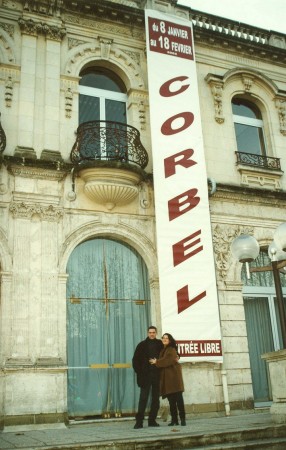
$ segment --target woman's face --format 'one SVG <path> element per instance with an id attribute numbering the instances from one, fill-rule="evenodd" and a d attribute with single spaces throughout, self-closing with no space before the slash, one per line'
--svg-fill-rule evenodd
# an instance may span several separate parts
<path id="1" fill-rule="evenodd" d="M 164 346 L 167 346 L 170 342 L 170 341 L 167 335 L 166 334 L 162 336 L 162 342 Z"/>

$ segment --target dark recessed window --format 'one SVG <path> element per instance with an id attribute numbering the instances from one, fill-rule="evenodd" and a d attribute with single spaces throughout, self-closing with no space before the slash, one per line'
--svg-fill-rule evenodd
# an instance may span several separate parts
<path id="1" fill-rule="evenodd" d="M 263 123 L 261 113 L 256 105 L 244 99 L 234 98 L 232 101 L 232 109 L 237 145 L 237 151 L 242 152 L 260 155 L 265 155 L 266 151 L 263 130 Z"/>
<path id="2" fill-rule="evenodd" d="M 98 120 L 126 123 L 126 105 L 127 99 L 126 88 L 123 82 L 117 75 L 110 71 L 96 68 L 88 68 L 80 73 L 81 79 L 79 85 L 79 123 L 91 121 L 100 121 Z"/>

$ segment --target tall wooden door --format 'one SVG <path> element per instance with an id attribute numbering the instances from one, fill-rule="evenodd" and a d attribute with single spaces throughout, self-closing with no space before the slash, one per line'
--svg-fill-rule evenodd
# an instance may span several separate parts
<path id="1" fill-rule="evenodd" d="M 94 239 L 84 242 L 74 249 L 70 257 L 67 268 L 68 275 L 67 292 L 67 336 L 68 370 L 68 412 L 70 417 L 107 416 L 133 415 L 137 407 L 139 393 L 131 363 L 134 350 L 139 341 L 145 338 L 150 320 L 150 295 L 147 268 L 140 255 L 128 245 L 111 239 Z"/>

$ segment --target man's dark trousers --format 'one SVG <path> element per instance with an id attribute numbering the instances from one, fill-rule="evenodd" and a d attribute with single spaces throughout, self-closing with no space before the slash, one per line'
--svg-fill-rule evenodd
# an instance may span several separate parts
<path id="1" fill-rule="evenodd" d="M 159 370 L 157 369 L 149 370 L 147 382 L 145 386 L 140 388 L 140 396 L 139 400 L 138 411 L 136 415 L 136 423 L 143 423 L 146 408 L 150 391 L 151 389 L 151 405 L 149 415 L 148 422 L 151 423 L 155 421 L 158 413 L 159 407 Z"/>

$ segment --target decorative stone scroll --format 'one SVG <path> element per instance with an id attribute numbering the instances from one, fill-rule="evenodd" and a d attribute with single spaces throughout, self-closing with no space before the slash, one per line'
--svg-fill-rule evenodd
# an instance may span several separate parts
<path id="1" fill-rule="evenodd" d="M 138 119 L 140 126 L 141 131 L 146 129 L 146 113 L 148 102 L 148 96 L 146 91 L 140 90 L 130 89 L 129 94 L 128 108 L 135 107 L 136 110 L 137 108 L 138 114 Z"/>
<path id="2" fill-rule="evenodd" d="M 66 118 L 71 118 L 73 110 L 74 94 L 78 94 L 78 89 L 79 77 L 61 77 L 61 89 L 64 93 L 65 103 L 65 114 Z"/>
<path id="3" fill-rule="evenodd" d="M 280 126 L 280 131 L 285 137 L 286 135 L 286 99 L 276 98 L 276 107 L 278 111 L 279 120 Z"/>
<path id="4" fill-rule="evenodd" d="M 58 222 L 62 218 L 63 214 L 63 210 L 56 208 L 52 205 L 46 206 L 43 205 L 29 204 L 22 202 L 12 202 L 9 209 L 12 214 L 14 218 L 28 219 L 29 221 L 33 216 L 37 215 L 41 220 L 45 221 L 54 222 Z"/>
<path id="5" fill-rule="evenodd" d="M 225 119 L 223 115 L 222 100 L 222 94 L 224 83 L 220 78 L 210 74 L 209 73 L 205 79 L 210 86 L 213 97 L 214 102 L 215 114 L 215 119 L 219 124 L 224 123 Z"/>
<path id="6" fill-rule="evenodd" d="M 18 83 L 20 78 L 20 70 L 19 68 L 15 66 L 15 68 L 7 67 L 3 65 L 0 69 L 0 80 L 3 80 L 5 88 L 4 93 L 5 103 L 7 108 L 11 107 L 13 98 L 14 88 L 15 83 Z"/>

